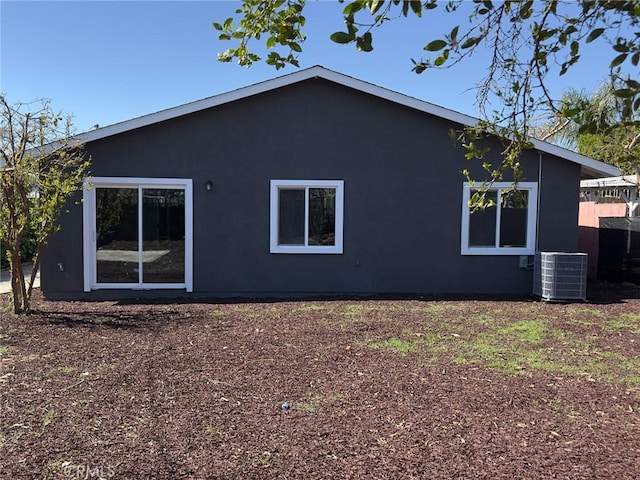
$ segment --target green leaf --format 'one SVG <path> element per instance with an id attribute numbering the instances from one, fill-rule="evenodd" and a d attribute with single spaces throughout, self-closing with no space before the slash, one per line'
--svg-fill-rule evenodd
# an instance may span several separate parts
<path id="1" fill-rule="evenodd" d="M 480 38 L 476 37 L 470 37 L 461 44 L 460 48 L 463 49 L 467 49 L 472 47 L 478 44 L 480 40 Z"/>
<path id="2" fill-rule="evenodd" d="M 288 44 L 291 49 L 292 50 L 296 52 L 302 52 L 302 48 L 301 47 L 298 43 L 292 42 Z"/>
<path id="3" fill-rule="evenodd" d="M 409 9 L 409 4 L 410 2 L 406 0 L 404 0 L 402 3 L 402 9 L 401 11 L 403 16 L 406 17 L 407 17 Z"/>
<path id="4" fill-rule="evenodd" d="M 627 44 L 623 43 L 616 43 L 613 47 L 613 48 L 615 51 L 624 53 L 629 51 L 629 47 Z"/>
<path id="5" fill-rule="evenodd" d="M 273 48 L 276 45 L 277 41 L 276 37 L 272 36 L 271 36 L 267 39 L 266 44 L 266 48 L 269 49 Z"/>
<path id="6" fill-rule="evenodd" d="M 354 36 L 344 32 L 334 32 L 330 37 L 331 40 L 336 43 L 342 44 L 346 44 L 351 42 L 354 40 Z"/>
<path id="7" fill-rule="evenodd" d="M 422 61 L 418 63 L 414 59 L 410 59 L 414 65 L 412 69 L 416 74 L 420 74 L 424 72 L 427 68 L 427 65 L 423 62 Z"/>
<path id="8" fill-rule="evenodd" d="M 627 53 L 622 53 L 613 59 L 610 65 L 610 69 L 620 65 L 621 64 L 625 61 L 628 55 Z"/>
<path id="9" fill-rule="evenodd" d="M 553 29 L 543 29 L 539 31 L 538 35 L 539 41 L 543 42 L 554 36 L 557 32 L 557 30 Z"/>
<path id="10" fill-rule="evenodd" d="M 616 97 L 621 98 L 632 98 L 638 92 L 634 90 L 626 88 L 621 88 L 623 89 L 618 89 L 613 91 L 613 93 Z"/>
<path id="11" fill-rule="evenodd" d="M 533 0 L 529 0 L 522 4 L 519 12 L 519 16 L 521 20 L 525 20 L 531 17 L 531 16 L 533 12 L 532 5 L 533 7 Z"/>
<path id="12" fill-rule="evenodd" d="M 351 3 L 350 3 L 344 8 L 343 13 L 346 15 L 352 15 L 356 13 L 363 8 L 363 2 L 357 0 Z"/>
<path id="13" fill-rule="evenodd" d="M 579 48 L 579 42 L 575 41 L 572 41 L 570 46 L 571 56 L 575 56 L 578 54 Z"/>
<path id="14" fill-rule="evenodd" d="M 408 3 L 410 3 L 411 9 L 417 17 L 421 17 L 422 9 L 422 4 L 420 0 L 412 0 Z"/>
<path id="15" fill-rule="evenodd" d="M 455 26 L 452 30 L 450 34 L 450 39 L 451 43 L 456 43 L 459 26 Z"/>
<path id="16" fill-rule="evenodd" d="M 359 51 L 370 52 L 373 50 L 372 41 L 372 35 L 370 32 L 366 32 L 362 37 L 358 37 L 357 42 L 357 48 Z"/>
<path id="17" fill-rule="evenodd" d="M 572 34 L 577 32 L 577 28 L 573 25 L 569 25 L 564 31 L 564 33 L 568 36 L 570 36 Z"/>
<path id="18" fill-rule="evenodd" d="M 214 29 L 219 30 L 217 31 L 222 31 L 223 29 L 222 25 L 220 23 L 214 22 L 213 25 Z"/>
<path id="19" fill-rule="evenodd" d="M 640 90 L 640 82 L 637 81 L 629 78 L 625 80 L 624 81 L 628 87 L 633 89 Z"/>
<path id="20" fill-rule="evenodd" d="M 371 15 L 374 15 L 383 5 L 384 4 L 384 0 L 374 0 L 371 4 L 370 9 Z"/>
<path id="21" fill-rule="evenodd" d="M 586 43 L 589 43 L 601 36 L 605 29 L 603 28 L 597 28 L 590 32 L 586 39 Z"/>
<path id="22" fill-rule="evenodd" d="M 354 24 L 354 20 L 353 16 L 351 16 L 344 19 L 347 25 L 348 33 L 351 37 L 351 41 L 355 40 L 355 35 L 358 30 L 357 26 Z"/>
<path id="23" fill-rule="evenodd" d="M 436 40 L 432 41 L 424 47 L 424 50 L 429 51 L 437 51 L 441 50 L 447 46 L 447 42 L 443 40 L 439 39 L 441 40 Z"/>
<path id="24" fill-rule="evenodd" d="M 435 59 L 434 64 L 437 67 L 442 66 L 447 60 L 449 55 L 449 51 L 448 49 L 444 51 L 442 55 Z"/>
<path id="25" fill-rule="evenodd" d="M 578 107 L 574 107 L 572 108 L 568 108 L 562 111 L 562 115 L 565 117 L 574 117 L 582 112 L 582 109 Z"/>
<path id="26" fill-rule="evenodd" d="M 563 32 L 559 34 L 558 39 L 559 43 L 564 46 L 566 46 L 567 39 L 567 35 Z"/>

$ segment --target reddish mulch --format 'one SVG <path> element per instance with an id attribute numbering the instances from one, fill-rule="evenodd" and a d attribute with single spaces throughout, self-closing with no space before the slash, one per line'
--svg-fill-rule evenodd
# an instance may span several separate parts
<path id="1" fill-rule="evenodd" d="M 593 339 L 599 350 L 621 352 L 630 359 L 640 356 L 638 329 L 605 330 L 592 323 L 567 320 L 593 311 L 593 319 L 640 313 L 640 295 L 635 287 L 610 286 L 590 292 L 593 302 L 577 310 L 572 305 L 535 303 L 527 299 L 395 299 L 270 302 L 49 302 L 36 298 L 34 315 L 24 319 L 6 314 L 6 298 L 0 326 L 0 475 L 1 479 L 63 478 L 172 479 L 294 479 L 350 478 L 405 479 L 640 479 L 640 387 L 585 375 L 525 369 L 517 375 L 476 363 L 462 364 L 422 350 L 404 354 L 388 349 L 367 347 L 367 340 L 390 338 L 408 331 L 430 331 L 424 305 L 438 304 L 437 322 L 449 320 L 463 334 L 481 326 L 464 320 L 463 312 L 497 312 L 517 316 L 525 307 L 553 319 L 555 326 Z M 544 347 L 561 349 L 561 339 Z"/>

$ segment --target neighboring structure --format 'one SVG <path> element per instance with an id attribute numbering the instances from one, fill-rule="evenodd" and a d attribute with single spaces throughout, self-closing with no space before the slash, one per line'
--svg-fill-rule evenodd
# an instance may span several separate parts
<path id="1" fill-rule="evenodd" d="M 640 229 L 639 188 L 637 175 L 620 176 L 582 180 L 580 186 L 579 223 L 579 250 L 589 254 L 588 275 L 590 279 L 600 278 L 610 280 L 639 280 L 640 270 L 636 266 L 640 259 L 640 240 Z"/>
<path id="2" fill-rule="evenodd" d="M 623 216 L 634 217 L 640 214 L 638 207 L 640 205 L 639 196 L 639 185 L 637 175 L 627 175 L 622 176 L 603 178 L 587 179 L 580 181 L 580 196 L 581 202 L 599 205 L 623 204 L 626 206 L 624 215 L 611 215 L 614 216 Z M 603 207 L 603 211 L 609 210 Z"/>
<path id="3" fill-rule="evenodd" d="M 532 258 L 537 250 L 576 252 L 579 179 L 620 174 L 616 168 L 547 143 L 534 141 L 534 149 L 524 152 L 521 161 L 525 175 L 517 196 L 502 195 L 510 180 L 493 186 L 492 194 L 498 206 L 473 214 L 466 205 L 474 186 L 465 183 L 461 171 L 466 167 L 480 180 L 484 172 L 478 162 L 466 162 L 463 149 L 450 139 L 449 131 L 477 123 L 475 119 L 317 66 L 286 76 L 87 133 L 84 138 L 93 166 L 83 201 L 62 218 L 62 230 L 50 241 L 42 266 L 42 290 L 51 299 L 90 299 L 150 296 L 271 296 L 398 293 L 530 293 L 532 289 Z M 495 139 L 488 161 L 499 162 L 500 143 Z"/>

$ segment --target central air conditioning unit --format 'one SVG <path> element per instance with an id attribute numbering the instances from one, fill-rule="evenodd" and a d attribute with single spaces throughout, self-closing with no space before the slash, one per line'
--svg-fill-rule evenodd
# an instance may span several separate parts
<path id="1" fill-rule="evenodd" d="M 587 267 L 588 254 L 584 253 L 542 252 L 537 252 L 535 256 L 534 267 L 533 294 L 547 301 L 581 300 L 586 301 Z"/>

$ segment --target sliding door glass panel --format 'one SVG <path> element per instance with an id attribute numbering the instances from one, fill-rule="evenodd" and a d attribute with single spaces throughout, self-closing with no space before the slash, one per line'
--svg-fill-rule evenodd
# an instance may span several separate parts
<path id="1" fill-rule="evenodd" d="M 181 189 L 152 189 L 142 188 L 142 259 L 143 283 L 185 283 L 185 191 Z"/>
<path id="2" fill-rule="evenodd" d="M 96 263 L 97 283 L 139 283 L 138 232 L 138 188 L 96 188 Z"/>

